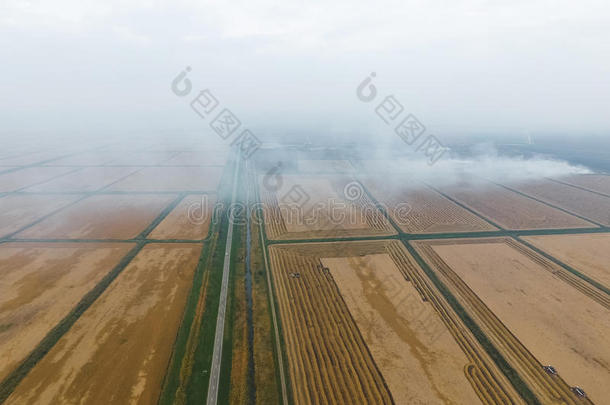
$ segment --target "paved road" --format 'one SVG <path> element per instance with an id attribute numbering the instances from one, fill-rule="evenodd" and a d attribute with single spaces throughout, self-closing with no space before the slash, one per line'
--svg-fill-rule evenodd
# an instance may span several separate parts
<path id="1" fill-rule="evenodd" d="M 207 405 L 217 405 L 219 381 L 221 366 L 223 341 L 227 299 L 230 268 L 230 261 L 233 232 L 233 221 L 229 220 L 228 231 L 226 243 L 220 299 L 215 334 L 214 347 L 211 367 L 210 372 L 207 400 Z M 239 165 L 241 157 L 238 154 L 237 158 L 233 182 L 232 199 L 231 205 L 229 208 L 229 219 L 232 219 L 231 214 L 235 205 Z"/>

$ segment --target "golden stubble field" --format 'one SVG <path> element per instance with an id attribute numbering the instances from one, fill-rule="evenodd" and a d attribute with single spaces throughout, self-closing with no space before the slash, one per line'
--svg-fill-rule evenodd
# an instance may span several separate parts
<path id="1" fill-rule="evenodd" d="M 582 387 L 594 403 L 604 403 L 604 398 L 610 397 L 610 347 L 607 343 L 607 337 L 610 332 L 610 302 L 608 296 L 510 238 L 449 240 L 413 242 L 417 249 L 513 367 L 543 403 L 580 403 L 568 387 L 576 385 Z M 557 369 L 559 377 L 552 377 L 543 371 L 541 365 L 551 364 Z"/>
<path id="2" fill-rule="evenodd" d="M 52 238 L 81 239 L 85 238 L 98 239 L 106 238 L 121 239 L 129 239 L 137 236 L 177 197 L 174 195 L 159 194 L 161 195 L 96 195 L 88 197 L 26 229 L 18 234 L 18 238 Z"/>
<path id="3" fill-rule="evenodd" d="M 93 304 L 21 382 L 7 400 L 7 404 L 35 403 L 40 404 L 65 403 L 87 403 L 91 404 L 130 403 L 151 404 L 157 401 L 171 354 L 174 341 L 202 246 L 198 244 L 149 244 L 141 251 Z"/>
<path id="4" fill-rule="evenodd" d="M 610 289 L 610 234 L 606 233 L 600 233 L 598 234 L 551 235 L 531 236 L 521 238 L 566 264 L 573 267 L 587 276 Z"/>
<path id="5" fill-rule="evenodd" d="M 188 195 L 164 218 L 150 234 L 148 238 L 155 239 L 172 239 L 199 240 L 207 238 L 209 232 L 213 217 L 215 205 L 217 199 L 216 195 L 199 194 L 197 195 Z"/>
<path id="6" fill-rule="evenodd" d="M 305 239 L 321 237 L 366 236 L 384 236 L 396 234 L 395 230 L 366 194 L 362 193 L 357 199 L 351 200 L 345 197 L 345 190 L 352 181 L 349 177 L 322 175 L 311 176 L 305 175 L 283 175 L 280 183 L 270 189 L 262 176 L 260 180 L 260 188 L 266 231 L 269 238 L 278 240 L 297 239 Z M 361 186 L 353 186 L 359 191 Z"/>
<path id="7" fill-rule="evenodd" d="M 7 243 L 0 245 L 0 359 L 0 382 L 22 361 L 54 326 L 67 315 L 86 293 L 90 291 L 119 261 L 133 246 L 133 244 L 96 244 L 58 243 L 52 244 L 30 243 Z"/>
<path id="8" fill-rule="evenodd" d="M 440 187 L 440 190 L 486 218 L 506 229 L 513 230 L 569 228 L 584 228 L 597 227 L 594 224 L 504 188 L 490 182 L 480 180 L 478 181 L 463 181 L 454 185 Z"/>
<path id="9" fill-rule="evenodd" d="M 558 178 L 558 180 L 567 183 L 581 187 L 586 189 L 604 194 L 610 197 L 610 175 L 604 174 L 584 174 L 582 175 L 575 175 Z"/>
<path id="10" fill-rule="evenodd" d="M 421 183 L 400 181 L 396 179 L 370 176 L 362 176 L 362 183 L 371 193 L 374 198 L 385 206 L 388 213 L 393 220 L 405 233 L 422 234 L 450 232 L 469 232 L 498 230 L 494 226 L 443 196 L 434 190 Z M 406 204 L 407 211 L 398 209 L 400 204 Z"/>
<path id="11" fill-rule="evenodd" d="M 510 187 L 528 195 L 595 222 L 606 226 L 610 225 L 610 198 L 594 193 L 550 180 L 544 179 L 543 180 L 531 181 L 524 183 L 510 184 Z"/>
<path id="12" fill-rule="evenodd" d="M 307 243 L 288 245 L 274 245 L 270 247 L 271 267 L 278 301 L 294 399 L 297 404 L 323 403 L 342 404 L 349 403 L 370 404 L 393 403 L 521 403 L 521 399 L 440 294 L 431 285 L 400 242 L 394 241 L 325 243 Z"/>

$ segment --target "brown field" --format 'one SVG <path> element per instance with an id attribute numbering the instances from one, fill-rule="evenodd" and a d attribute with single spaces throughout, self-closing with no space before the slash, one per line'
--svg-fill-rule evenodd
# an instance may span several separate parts
<path id="1" fill-rule="evenodd" d="M 610 267 L 607 266 L 610 262 L 610 234 L 606 233 L 601 234 L 563 235 L 551 235 L 522 237 L 523 239 L 559 260 L 575 269 L 610 289 Z"/>
<path id="2" fill-rule="evenodd" d="M 404 184 L 403 188 L 393 182 L 388 184 L 383 178 L 366 177 L 363 182 L 374 198 L 386 207 L 387 212 L 396 224 L 406 233 L 423 234 L 433 233 L 491 231 L 499 229 L 475 215 L 446 198 L 432 189 L 422 184 Z M 403 214 L 398 210 L 399 204 L 408 204 L 409 211 Z"/>
<path id="3" fill-rule="evenodd" d="M 304 173 L 351 173 L 355 170 L 348 160 L 310 160 L 298 159 L 298 168 L 299 172 Z"/>
<path id="4" fill-rule="evenodd" d="M 171 356 L 172 348 L 201 249 L 201 244 L 150 244 L 144 248 L 38 364 L 26 376 L 7 400 L 6 404 L 86 403 L 90 404 L 133 403 L 149 404 L 156 403 L 161 390 L 165 372 Z"/>
<path id="5" fill-rule="evenodd" d="M 181 152 L 160 164 L 163 165 L 180 165 L 209 166 L 224 166 L 228 157 L 228 150 L 211 150 L 209 151 L 187 152 Z"/>
<path id="6" fill-rule="evenodd" d="M 489 182 L 480 183 L 462 182 L 453 186 L 440 188 L 442 191 L 464 204 L 483 216 L 506 229 L 515 230 L 538 229 L 577 228 L 597 227 L 595 225 L 534 200 L 528 198 Z"/>
<path id="7" fill-rule="evenodd" d="M 28 188 L 24 191 L 33 192 L 79 192 L 96 191 L 135 172 L 139 168 L 121 167 L 87 167 L 79 170 Z"/>
<path id="8" fill-rule="evenodd" d="M 214 207 L 216 200 L 216 195 L 189 195 L 182 200 L 176 207 L 152 232 L 148 237 L 154 239 L 183 239 L 194 240 L 205 239 L 208 235 Z"/>
<path id="9" fill-rule="evenodd" d="M 66 152 L 59 153 L 57 152 L 37 152 L 33 153 L 20 153 L 14 156 L 7 157 L 1 160 L 0 161 L 0 165 L 5 166 L 21 166 L 39 163 L 52 159 L 59 158 L 67 154 Z"/>
<path id="10" fill-rule="evenodd" d="M 351 181 L 347 178 L 339 177 L 315 176 L 285 175 L 279 189 L 274 192 L 267 190 L 262 179 L 260 188 L 267 234 L 270 239 L 305 239 L 317 237 L 332 237 L 353 236 L 390 235 L 396 234 L 391 225 L 365 193 L 357 201 L 348 201 L 344 196 L 344 187 Z M 301 198 L 302 203 L 294 203 L 294 196 Z"/>
<path id="11" fill-rule="evenodd" d="M 177 152 L 171 151 L 118 151 L 113 153 L 113 158 L 105 163 L 108 165 L 157 165 L 162 163 L 177 155 Z"/>
<path id="12" fill-rule="evenodd" d="M 119 261 L 134 245 L 125 243 L 118 244 L 57 244 L 7 243 L 0 245 L 0 359 L 0 382 L 26 357 L 50 330 L 73 309 L 83 296 L 95 286 Z"/>
<path id="13" fill-rule="evenodd" d="M 108 190 L 115 191 L 132 191 L 163 192 L 182 191 L 207 192 L 216 190 L 222 175 L 223 167 L 209 166 L 211 167 L 147 167 L 135 173 L 123 180 L 109 187 Z"/>
<path id="14" fill-rule="evenodd" d="M 45 163 L 44 166 L 92 166 L 103 165 L 107 163 L 112 160 L 114 156 L 111 152 L 105 151 L 99 151 L 95 152 L 91 152 L 79 153 L 74 155 L 61 158 Z"/>
<path id="15" fill-rule="evenodd" d="M 102 239 L 106 238 L 123 239 L 128 239 L 138 236 L 176 197 L 172 195 L 96 195 L 87 198 L 49 217 L 37 224 L 19 233 L 17 238 L 54 238 L 77 239 L 81 238 Z"/>
<path id="16" fill-rule="evenodd" d="M 430 284 L 399 241 L 377 241 L 373 242 L 322 243 L 290 245 L 274 245 L 270 247 L 271 266 L 280 313 L 293 395 L 296 404 L 324 403 L 335 404 L 432 403 L 521 403 L 520 399 L 446 302 Z"/>
<path id="17" fill-rule="evenodd" d="M 593 193 L 549 180 L 541 180 L 524 183 L 514 184 L 509 186 L 523 193 L 559 207 L 565 210 L 602 224 L 607 226 L 610 225 L 610 197 L 606 197 Z"/>
<path id="18" fill-rule="evenodd" d="M 31 168 L 21 169 L 10 173 L 0 174 L 0 192 L 10 192 L 19 190 L 51 179 L 75 170 L 75 168 L 61 167 L 33 167 Z"/>
<path id="19" fill-rule="evenodd" d="M 610 175 L 596 174 L 584 174 L 582 175 L 576 175 L 565 177 L 558 178 L 557 180 L 584 188 L 593 191 L 608 195 L 610 196 Z"/>
<path id="20" fill-rule="evenodd" d="M 583 388 L 593 402 L 601 403 L 610 396 L 610 347 L 607 343 L 607 337 L 610 332 L 610 297 L 596 289 L 517 242 L 508 238 L 482 239 L 418 242 L 413 243 L 433 269 L 509 363 L 519 374 L 542 403 L 583 403 L 570 390 L 569 385 L 577 385 Z M 551 364 L 558 370 L 558 376 L 552 376 L 543 371 L 541 365 Z"/>
<path id="21" fill-rule="evenodd" d="M 54 211 L 76 200 L 80 196 L 74 196 L 48 195 L 44 196 L 38 195 L 8 195 L 0 199 L 0 238 L 12 233 Z"/>

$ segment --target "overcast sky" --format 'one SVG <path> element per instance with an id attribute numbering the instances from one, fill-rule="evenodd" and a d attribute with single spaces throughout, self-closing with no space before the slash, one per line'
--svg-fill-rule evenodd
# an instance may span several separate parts
<path id="1" fill-rule="evenodd" d="M 247 125 L 257 131 L 374 132 L 382 128 L 371 104 L 364 103 L 356 97 L 356 87 L 371 72 L 377 73 L 374 83 L 381 97 L 391 94 L 439 136 L 468 132 L 507 133 L 610 133 L 610 6 L 608 1 L 355 1 L 103 1 L 74 0 L 36 1 L 0 0 L 0 126 L 2 132 L 43 130 L 49 132 L 119 130 L 197 130 L 208 125 L 189 109 L 189 97 L 179 98 L 170 89 L 171 81 L 188 65 L 194 93 L 206 87 Z"/>

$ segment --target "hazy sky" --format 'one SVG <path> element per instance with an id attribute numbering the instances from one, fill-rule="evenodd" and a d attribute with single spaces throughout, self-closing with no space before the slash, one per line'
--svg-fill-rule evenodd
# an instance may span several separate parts
<path id="1" fill-rule="evenodd" d="M 373 132 L 382 130 L 373 106 L 356 99 L 355 88 L 371 72 L 376 72 L 375 84 L 381 96 L 392 94 L 440 137 L 459 132 L 505 132 L 610 133 L 610 3 L 606 1 L 331 1 L 94 1 L 30 1 L 0 0 L 0 121 L 1 132 L 23 130 L 69 131 L 201 129 L 208 125 L 190 110 L 188 97 L 180 99 L 169 90 L 172 79 L 188 65 L 194 91 L 208 88 L 247 125 L 256 130 Z"/>

